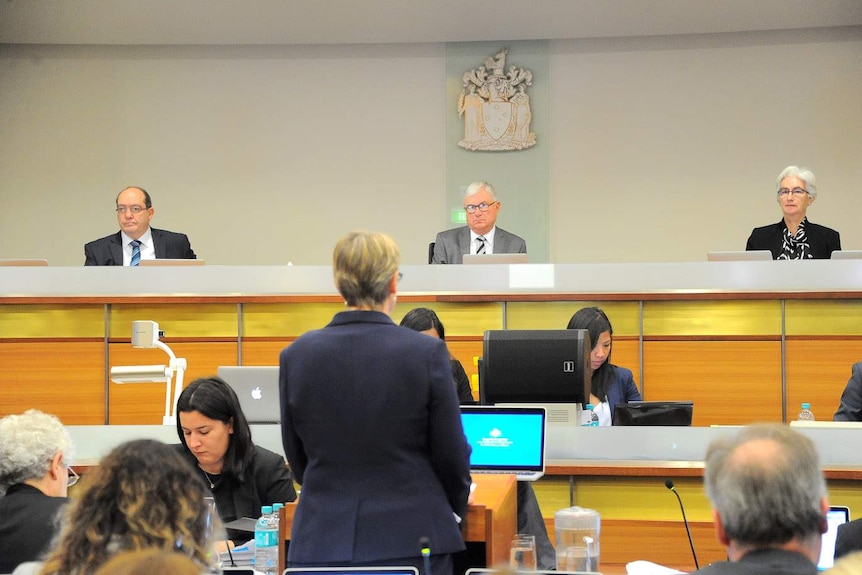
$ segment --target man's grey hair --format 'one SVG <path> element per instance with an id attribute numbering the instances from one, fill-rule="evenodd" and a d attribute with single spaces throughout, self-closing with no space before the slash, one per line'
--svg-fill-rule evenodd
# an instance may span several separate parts
<path id="1" fill-rule="evenodd" d="M 735 542 L 756 547 L 767 547 L 821 533 L 825 520 L 820 504 L 827 492 L 816 449 L 811 439 L 780 424 L 759 424 L 744 428 L 734 437 L 719 438 L 711 443 L 706 454 L 705 486 L 707 495 L 721 519 L 726 536 Z M 753 442 L 763 442 L 763 447 L 755 453 L 739 449 Z"/>
<path id="2" fill-rule="evenodd" d="M 73 462 L 75 451 L 73 440 L 60 420 L 56 417 L 37 410 L 31 409 L 19 415 L 9 415 L 0 419 L 0 494 L 4 494 L 8 486 L 42 478 L 49 469 L 52 460 L 56 454 L 62 453 L 62 462 L 68 466 Z"/>
<path id="3" fill-rule="evenodd" d="M 787 177 L 796 177 L 805 182 L 806 186 L 805 188 L 808 194 L 812 199 L 816 199 L 817 194 L 817 190 L 814 173 L 809 169 L 792 165 L 785 168 L 778 176 L 776 180 L 776 194 L 780 189 L 782 180 Z"/>
<path id="4" fill-rule="evenodd" d="M 491 197 L 492 201 L 497 201 L 496 192 L 493 186 L 489 183 L 484 181 L 477 181 L 472 183 L 468 186 L 464 192 L 463 197 L 465 198 L 472 195 L 477 193 L 484 188 L 488 193 Z"/>

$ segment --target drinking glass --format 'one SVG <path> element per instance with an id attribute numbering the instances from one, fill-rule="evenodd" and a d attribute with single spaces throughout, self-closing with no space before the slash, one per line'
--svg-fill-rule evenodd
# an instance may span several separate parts
<path id="1" fill-rule="evenodd" d="M 537 554 L 535 540 L 535 535 L 516 534 L 513 538 L 510 549 L 510 567 L 517 571 L 537 571 Z"/>

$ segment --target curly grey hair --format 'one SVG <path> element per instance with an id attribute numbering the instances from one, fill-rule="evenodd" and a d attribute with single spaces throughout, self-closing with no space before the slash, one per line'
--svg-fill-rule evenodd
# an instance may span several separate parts
<path id="1" fill-rule="evenodd" d="M 73 462 L 75 451 L 73 440 L 60 420 L 56 417 L 37 410 L 31 409 L 19 415 L 9 415 L 0 419 L 0 494 L 4 494 L 8 486 L 43 477 L 48 470 L 51 461 L 56 454 L 62 453 L 62 462 L 68 466 Z"/>

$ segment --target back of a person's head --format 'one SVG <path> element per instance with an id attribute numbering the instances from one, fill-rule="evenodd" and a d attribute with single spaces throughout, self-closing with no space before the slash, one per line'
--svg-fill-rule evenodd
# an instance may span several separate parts
<path id="1" fill-rule="evenodd" d="M 42 478 L 47 471 L 55 455 L 62 452 L 62 462 L 68 466 L 73 462 L 75 453 L 74 444 L 69 433 L 57 417 L 35 410 L 29 410 L 21 414 L 9 415 L 0 419 L 0 496 L 4 493 L 9 486 Z"/>
<path id="2" fill-rule="evenodd" d="M 228 451 L 225 455 L 225 463 L 223 471 L 244 482 L 247 469 L 253 456 L 253 448 L 250 427 L 242 410 L 236 392 L 222 379 L 214 376 L 206 378 L 199 378 L 189 384 L 182 392 L 178 400 L 176 411 L 178 415 L 176 425 L 180 442 L 187 447 L 185 436 L 182 427 L 181 413 L 196 411 L 208 418 L 233 426 L 233 432 L 229 437 Z"/>
<path id="3" fill-rule="evenodd" d="M 165 550 L 180 549 L 203 566 L 211 560 L 208 520 L 204 499 L 208 494 L 206 486 L 180 454 L 172 447 L 153 440 L 135 440 L 120 445 L 103 458 L 98 466 L 84 476 L 77 496 L 68 508 L 59 541 L 47 558 L 42 573 L 90 575 L 117 552 L 151 548 Z"/>
<path id="4" fill-rule="evenodd" d="M 189 557 L 173 550 L 149 549 L 143 550 L 123 552 L 119 553 L 110 559 L 96 571 L 94 575 L 144 575 L 159 574 L 182 575 L 200 575 L 204 572 L 201 566 Z"/>
<path id="5" fill-rule="evenodd" d="M 399 325 L 406 327 L 415 331 L 423 332 L 433 328 L 435 329 L 440 339 L 445 339 L 445 331 L 442 323 L 435 312 L 429 308 L 420 307 L 410 310 L 402 319 Z"/>
<path id="6" fill-rule="evenodd" d="M 815 446 L 811 440 L 788 427 L 778 424 L 759 424 L 743 428 L 736 436 L 717 439 L 709 447 L 706 455 L 705 488 L 712 505 L 719 515 L 726 535 L 732 541 L 757 548 L 779 545 L 795 539 L 802 539 L 822 533 L 825 523 L 821 504 L 826 495 L 826 487 Z"/>
<path id="7" fill-rule="evenodd" d="M 386 234 L 373 232 L 355 231 L 347 234 L 338 241 L 333 252 L 333 266 L 335 285 L 347 304 L 354 307 L 376 307 L 383 303 L 389 295 L 389 283 L 398 269 L 400 262 L 400 252 L 394 240 Z"/>

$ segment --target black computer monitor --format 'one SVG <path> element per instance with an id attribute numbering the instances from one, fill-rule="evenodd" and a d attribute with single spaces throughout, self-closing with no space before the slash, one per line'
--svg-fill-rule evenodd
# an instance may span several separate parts
<path id="1" fill-rule="evenodd" d="M 480 403 L 485 405 L 504 404 L 585 404 L 590 394 L 591 384 L 590 354 L 591 348 L 588 330 L 556 330 L 490 330 L 485 332 L 482 360 L 479 371 Z"/>
<path id="2" fill-rule="evenodd" d="M 643 401 L 639 402 L 619 403 L 615 405 L 612 422 L 614 426 L 692 426 L 693 402 L 689 401 Z"/>

